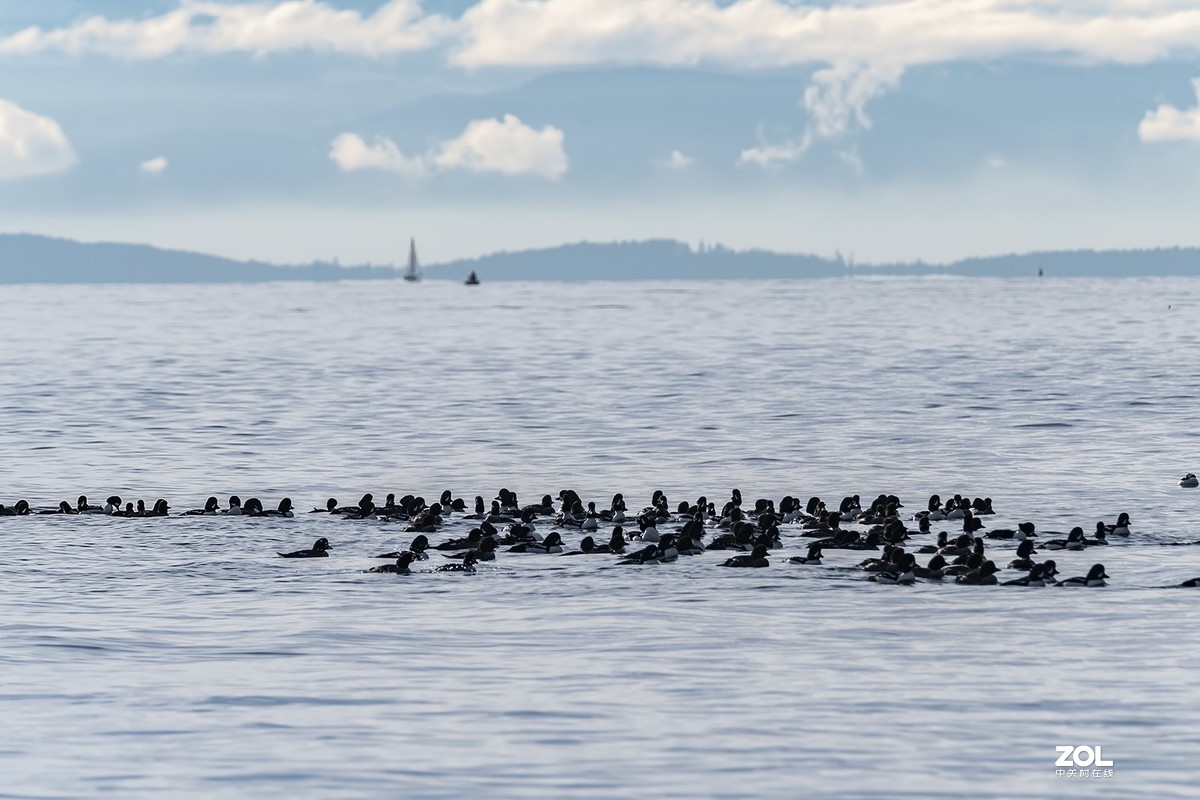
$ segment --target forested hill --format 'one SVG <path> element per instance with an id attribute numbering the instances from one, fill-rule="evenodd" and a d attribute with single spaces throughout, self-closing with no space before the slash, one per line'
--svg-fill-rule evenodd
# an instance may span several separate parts
<path id="1" fill-rule="evenodd" d="M 138 244 L 90 243 L 26 234 L 0 234 L 0 283 L 163 283 L 252 282 L 284 280 L 311 280 L 377 279 L 399 277 L 392 267 L 342 267 L 335 264 L 315 262 L 307 265 L 283 266 L 251 261 L 243 261 L 185 251 L 163 249 Z"/>
<path id="2" fill-rule="evenodd" d="M 1041 271 L 1047 277 L 1118 277 L 1200 275 L 1200 249 L 1185 248 L 1115 251 L 1060 251 L 972 258 L 938 266 L 919 262 L 870 265 L 854 263 L 845 258 L 755 250 L 739 251 L 719 246 L 695 248 L 671 239 L 633 242 L 569 244 L 550 248 L 508 252 L 426 266 L 425 278 L 461 280 L 474 270 L 483 282 L 502 280 L 621 280 L 790 279 L 882 275 L 932 275 L 1034 277 Z M 134 244 L 91 243 L 27 234 L 0 234 L 0 283 L 149 283 L 252 282 L 288 280 L 314 281 L 400 278 L 401 272 L 394 266 L 342 266 L 334 262 L 314 262 L 302 265 L 279 265 Z"/>

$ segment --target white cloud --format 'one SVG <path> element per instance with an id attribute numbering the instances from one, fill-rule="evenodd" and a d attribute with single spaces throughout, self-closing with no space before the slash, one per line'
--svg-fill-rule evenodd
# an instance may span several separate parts
<path id="1" fill-rule="evenodd" d="M 332 141 L 330 156 L 342 170 L 379 169 L 414 177 L 437 171 L 462 170 L 513 175 L 530 174 L 557 181 L 568 169 L 568 160 L 563 146 L 565 137 L 562 130 L 548 125 L 539 130 L 526 125 L 514 115 L 507 114 L 501 119 L 483 119 L 470 122 L 459 136 L 446 141 L 422 154 L 407 157 L 393 141 L 385 137 L 376 137 L 372 145 L 353 133 L 342 133 Z"/>
<path id="2" fill-rule="evenodd" d="M 866 112 L 866 103 L 899 84 L 902 68 L 874 66 L 840 62 L 832 66 L 815 72 L 803 96 L 803 105 L 808 113 L 809 122 L 801 140 L 775 144 L 762 142 L 761 131 L 759 145 L 743 150 L 739 158 L 739 164 L 753 164 L 766 168 L 797 161 L 820 139 L 838 139 L 870 128 L 872 123 Z M 863 163 L 855 148 L 836 151 L 836 155 L 858 173 L 863 173 Z"/>
<path id="3" fill-rule="evenodd" d="M 52 119 L 26 110 L 12 102 L 0 99 L 0 180 L 12 179 L 57 173 L 69 169 L 77 160 L 73 150 L 59 123 Z"/>
<path id="4" fill-rule="evenodd" d="M 458 137 L 444 143 L 433 157 L 433 162 L 439 169 L 465 169 L 476 172 L 495 172 L 512 175 L 530 173 L 556 181 L 567 169 L 567 158 L 563 147 L 564 131 L 548 125 L 539 131 L 525 125 L 514 115 L 506 114 L 502 120 L 490 119 L 472 121 Z"/>
<path id="5" fill-rule="evenodd" d="M 1144 142 L 1155 142 L 1189 140 L 1200 140 L 1200 77 L 1192 81 L 1197 100 L 1197 107 L 1183 110 L 1168 104 L 1162 104 L 1152 111 L 1148 112 L 1140 122 L 1138 130 L 1139 138 Z"/>
<path id="6" fill-rule="evenodd" d="M 796 161 L 803 157 L 811 145 L 811 140 L 807 137 L 799 141 L 788 141 L 780 143 L 768 143 L 762 141 L 756 146 L 742 150 L 738 160 L 738 164 L 750 164 L 765 168 L 769 168 Z"/>
<path id="7" fill-rule="evenodd" d="M 368 17 L 356 10 L 338 8 L 319 0 L 288 0 L 237 5 L 199 0 L 183 0 L 177 8 L 156 16 L 137 19 L 110 19 L 95 15 L 65 27 L 47 30 L 34 26 L 0 39 L 0 53 L 19 54 L 55 50 L 72 54 L 95 53 L 128 58 L 159 58 L 186 51 L 213 54 L 243 52 L 263 56 L 274 53 L 299 50 L 327 51 L 372 56 L 429 49 L 453 32 L 453 22 L 439 15 L 423 13 L 420 0 L 390 0 Z"/>
<path id="8" fill-rule="evenodd" d="M 681 171 L 687 169 L 694 163 L 694 159 L 687 156 L 678 149 L 673 149 L 668 156 L 659 163 L 669 169 L 677 171 Z"/>
<path id="9" fill-rule="evenodd" d="M 865 112 L 865 107 L 868 102 L 898 84 L 902 70 L 897 66 L 879 67 L 839 62 L 833 66 L 816 72 L 803 96 L 803 103 L 810 115 L 810 130 L 822 138 L 835 138 L 857 129 L 870 129 L 871 121 Z"/>
<path id="10" fill-rule="evenodd" d="M 395 172 L 410 177 L 418 177 L 426 172 L 425 160 L 420 156 L 410 158 L 404 155 L 393 141 L 385 137 L 376 136 L 373 144 L 369 144 L 356 134 L 346 132 L 336 137 L 331 144 L 330 157 L 344 171 L 352 171 L 366 169 L 375 169 Z"/>
<path id="11" fill-rule="evenodd" d="M 167 158 L 163 156 L 158 156 L 141 162 L 139 167 L 142 172 L 153 174 L 157 174 L 161 173 L 167 168 L 168 164 Z"/>

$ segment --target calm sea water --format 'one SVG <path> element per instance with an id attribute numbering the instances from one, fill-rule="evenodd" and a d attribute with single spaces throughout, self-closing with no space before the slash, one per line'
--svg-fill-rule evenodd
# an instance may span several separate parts
<path id="1" fill-rule="evenodd" d="M 409 542 L 399 525 L 314 518 L 0 518 L 5 570 L 0 597 L 0 797 L 1062 797 L 1192 797 L 1200 780 L 1198 592 L 1164 587 L 1200 574 L 1200 545 L 1197 519 L 1200 491 L 1178 489 L 1177 478 L 1200 467 L 1196 416 L 1199 280 L 855 279 L 802 282 L 484 285 L 373 283 L 166 287 L 4 287 L 0 356 L 1 502 L 166 497 L 176 511 L 201 505 L 208 494 L 292 498 L 305 510 L 332 495 L 349 504 L 365 491 L 493 497 L 503 485 L 526 501 L 570 487 L 603 505 L 619 490 L 638 508 L 660 487 L 671 500 L 770 496 L 898 493 L 914 511 L 934 492 L 992 496 L 992 528 L 1028 519 L 1051 531 L 1132 514 L 1134 535 L 1099 552 L 1057 554 L 1064 575 L 1080 575 L 1101 559 L 1113 578 L 1105 590 L 873 585 L 851 568 L 864 554 L 833 551 L 820 569 L 786 564 L 807 542 L 790 537 L 767 570 L 721 570 L 719 552 L 652 567 L 617 567 L 605 559 L 506 554 L 476 575 L 363 575 L 374 554 Z M 1057 778 L 1055 745 L 1099 745 L 1115 765 L 1113 778 Z M 308 546 L 320 535 L 334 543 L 330 559 L 286 562 L 275 551 Z M 995 560 L 1007 564 L 1013 547 L 997 542 Z"/>

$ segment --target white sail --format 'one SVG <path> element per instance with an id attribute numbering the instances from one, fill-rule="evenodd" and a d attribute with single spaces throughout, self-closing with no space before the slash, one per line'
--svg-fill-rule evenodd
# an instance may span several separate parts
<path id="1" fill-rule="evenodd" d="M 410 239 L 410 251 L 407 269 L 404 275 L 404 279 L 408 281 L 419 281 L 421 277 L 421 272 L 415 248 L 415 239 Z"/>

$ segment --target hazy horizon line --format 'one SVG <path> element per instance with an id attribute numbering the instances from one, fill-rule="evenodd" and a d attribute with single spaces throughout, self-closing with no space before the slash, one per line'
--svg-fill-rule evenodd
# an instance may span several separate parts
<path id="1" fill-rule="evenodd" d="M 1031 257 L 1077 253 L 1112 254 L 1147 252 L 1200 250 L 1200 246 L 1178 244 L 1161 244 L 1152 246 L 1099 248 L 1086 246 L 1067 248 L 981 253 L 948 260 L 905 259 L 885 260 L 859 260 L 852 254 L 836 250 L 831 255 L 814 251 L 777 250 L 766 247 L 736 247 L 717 242 L 690 242 L 683 239 L 667 237 L 598 240 L 584 239 L 565 241 L 552 245 L 490 251 L 476 256 L 468 256 L 421 264 L 423 270 L 482 261 L 491 258 L 544 252 L 573 247 L 600 247 L 645 245 L 658 243 L 685 246 L 692 255 L 726 254 L 739 255 L 760 255 L 816 259 L 851 268 L 894 267 L 915 266 L 932 268 L 949 267 L 982 260 Z M 244 264 L 266 266 L 282 269 L 319 266 L 353 269 L 371 268 L 403 271 L 407 265 L 403 262 L 344 262 L 339 258 L 315 258 L 306 262 L 292 262 L 230 256 L 216 252 L 166 246 L 140 241 L 76 238 L 64 235 L 46 234 L 29 231 L 0 231 L 0 237 L 26 237 L 92 246 L 112 246 L 145 248 L 156 251 L 206 257 Z M 416 247 L 420 254 L 420 240 Z"/>

